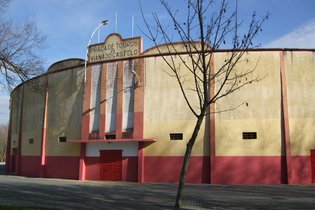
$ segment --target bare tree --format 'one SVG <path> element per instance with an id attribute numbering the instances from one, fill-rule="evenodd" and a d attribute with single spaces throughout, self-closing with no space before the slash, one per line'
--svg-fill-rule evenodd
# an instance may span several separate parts
<path id="1" fill-rule="evenodd" d="M 6 125 L 0 125 L 0 162 L 4 162 L 5 161 L 6 153 L 7 138 L 8 130 L 8 126 Z"/>
<path id="2" fill-rule="evenodd" d="M 36 55 L 35 50 L 44 46 L 45 37 L 41 35 L 34 22 L 28 21 L 21 25 L 15 25 L 12 21 L 8 20 L 4 17 L 6 9 L 7 9 L 10 2 L 10 0 L 0 0 L 0 83 L 2 87 L 11 90 L 17 83 L 22 82 L 26 80 L 43 72 L 43 61 L 40 56 Z"/>
<path id="3" fill-rule="evenodd" d="M 255 68 L 247 69 L 243 69 L 237 64 L 248 61 L 245 55 L 248 49 L 259 47 L 253 44 L 254 39 L 261 30 L 262 24 L 268 19 L 269 13 L 258 20 L 254 11 L 247 29 L 243 29 L 241 22 L 238 21 L 237 2 L 235 6 L 231 5 L 227 0 L 216 1 L 212 0 L 186 0 L 187 6 L 187 11 L 173 10 L 166 0 L 160 0 L 167 13 L 171 20 L 171 26 L 163 24 L 157 13 L 152 13 L 154 21 L 154 25 L 150 25 L 143 12 L 142 14 L 147 30 L 144 34 L 153 41 L 159 53 L 163 58 L 169 69 L 168 74 L 176 80 L 183 96 L 190 110 L 196 118 L 196 123 L 192 135 L 186 145 L 186 150 L 180 176 L 176 200 L 174 209 L 179 209 L 181 205 L 186 173 L 190 156 L 202 123 L 205 117 L 210 114 L 209 107 L 217 101 L 254 82 L 260 81 L 263 77 L 253 75 Z M 214 69 L 213 62 L 214 53 L 223 48 L 230 48 L 226 54 L 226 58 L 223 64 Z M 173 38 L 181 41 L 184 49 L 178 47 Z M 161 43 L 167 43 L 162 50 Z M 238 106 L 231 107 L 232 111 Z M 181 62 L 176 62 L 179 58 Z"/>

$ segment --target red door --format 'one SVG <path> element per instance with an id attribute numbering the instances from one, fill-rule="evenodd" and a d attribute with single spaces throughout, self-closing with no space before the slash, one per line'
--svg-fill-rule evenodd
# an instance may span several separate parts
<path id="1" fill-rule="evenodd" d="M 311 167 L 312 171 L 312 183 L 315 183 L 315 150 L 311 150 L 311 165 L 312 169 Z"/>
<path id="2" fill-rule="evenodd" d="M 122 150 L 101 150 L 100 153 L 100 178 L 101 180 L 118 181 L 122 181 Z"/>

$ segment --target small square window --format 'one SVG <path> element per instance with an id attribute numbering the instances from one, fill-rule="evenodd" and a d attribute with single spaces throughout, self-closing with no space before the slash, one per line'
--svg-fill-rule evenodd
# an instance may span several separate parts
<path id="1" fill-rule="evenodd" d="M 63 143 L 67 141 L 67 137 L 65 136 L 60 136 L 58 140 L 60 143 Z"/>
<path id="2" fill-rule="evenodd" d="M 34 143 L 34 139 L 32 138 L 29 139 L 29 144 L 33 144 Z"/>
<path id="3" fill-rule="evenodd" d="M 183 140 L 183 133 L 170 133 L 170 140 Z"/>
<path id="4" fill-rule="evenodd" d="M 244 132 L 242 133 L 243 139 L 248 140 L 258 139 L 257 138 L 257 132 Z"/>

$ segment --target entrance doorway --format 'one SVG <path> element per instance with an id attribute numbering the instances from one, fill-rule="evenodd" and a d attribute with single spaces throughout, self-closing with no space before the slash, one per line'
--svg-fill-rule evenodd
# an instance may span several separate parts
<path id="1" fill-rule="evenodd" d="M 315 183 L 315 150 L 311 150 L 311 164 L 312 178 L 312 183 Z"/>
<path id="2" fill-rule="evenodd" d="M 117 181 L 122 181 L 122 150 L 100 150 L 100 180 Z"/>

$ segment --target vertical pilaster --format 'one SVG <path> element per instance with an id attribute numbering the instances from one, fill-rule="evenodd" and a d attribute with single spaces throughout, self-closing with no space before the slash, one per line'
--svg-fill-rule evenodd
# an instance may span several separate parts
<path id="1" fill-rule="evenodd" d="M 106 90 L 107 68 L 107 64 L 104 64 L 103 62 L 101 69 L 101 78 L 100 97 L 100 107 L 99 126 L 99 138 L 101 139 L 105 139 L 105 135 L 106 119 Z"/>
<path id="2" fill-rule="evenodd" d="M 144 138 L 144 84 L 145 86 L 144 79 L 144 60 L 142 59 L 137 59 L 135 62 L 135 69 L 137 76 L 135 79 L 134 101 L 134 121 L 133 138 Z M 143 142 L 139 142 L 138 147 L 138 182 L 144 182 L 144 149 L 145 143 Z"/>
<path id="3" fill-rule="evenodd" d="M 25 92 L 24 87 L 25 89 L 24 84 L 21 89 L 22 89 L 21 104 L 19 119 L 19 126 L 18 141 L 17 158 L 16 173 L 17 175 L 21 175 L 21 158 L 22 140 L 23 122 L 23 115 L 24 97 Z"/>
<path id="4" fill-rule="evenodd" d="M 91 89 L 92 85 L 91 81 L 92 75 L 92 67 L 90 66 L 86 68 L 86 81 L 84 85 L 83 108 L 82 118 L 81 137 L 82 140 L 86 140 L 89 138 L 90 128 L 90 114 L 91 110 L 90 106 L 91 100 Z"/>
<path id="5" fill-rule="evenodd" d="M 91 107 L 90 109 L 91 97 L 91 88 L 92 82 L 91 84 L 92 72 L 92 67 L 90 66 L 86 68 L 86 81 L 84 85 L 83 108 L 82 118 L 81 139 L 86 141 L 89 137 L 90 129 L 90 115 Z M 86 143 L 81 143 L 80 153 L 79 174 L 79 180 L 85 180 L 85 176 L 86 168 L 85 164 L 86 148 Z"/>
<path id="6" fill-rule="evenodd" d="M 39 177 L 45 177 L 46 159 L 46 148 L 47 130 L 47 121 L 48 103 L 48 75 L 46 75 L 45 89 L 44 104 L 43 118 L 42 129 L 41 149 L 40 163 L 39 172 Z"/>
<path id="7" fill-rule="evenodd" d="M 123 61 L 119 61 L 118 63 L 117 76 L 117 100 L 116 119 L 116 137 L 117 139 L 121 139 L 122 138 L 122 134 L 123 116 L 123 87 L 123 76 L 124 68 Z"/>
<path id="8" fill-rule="evenodd" d="M 13 113 L 12 98 L 10 101 L 10 112 L 9 123 L 7 139 L 7 143 L 6 158 L 6 167 L 5 165 L 6 172 L 12 172 L 12 162 L 11 145 L 12 141 L 11 137 L 12 129 L 12 111 Z"/>
<path id="9" fill-rule="evenodd" d="M 291 153 L 290 132 L 289 120 L 288 105 L 287 91 L 286 76 L 285 55 L 284 53 L 286 52 L 281 51 L 280 54 L 280 69 L 281 87 L 281 91 L 282 101 L 281 99 L 282 105 L 281 103 L 283 114 L 283 120 L 282 118 L 284 131 L 285 149 L 285 161 L 287 170 L 287 174 L 288 184 L 292 183 L 292 160 Z"/>
<path id="10" fill-rule="evenodd" d="M 135 79 L 134 100 L 134 123 L 133 138 L 143 138 L 144 132 L 144 60 L 142 59 L 137 59 L 135 62 L 136 72 L 137 76 Z"/>
<path id="11" fill-rule="evenodd" d="M 210 183 L 214 183 L 215 178 L 214 173 L 215 175 L 215 104 L 213 103 L 211 104 L 210 105 L 210 116 L 209 114 L 210 120 L 210 172 L 209 176 L 210 179 Z M 211 54 L 210 61 L 210 77 L 214 77 L 215 74 L 214 65 L 214 56 L 215 55 Z M 210 80 L 210 99 L 212 99 L 215 95 L 215 78 L 211 79 L 213 80 Z"/>
<path id="12" fill-rule="evenodd" d="M 140 183 L 144 182 L 144 142 L 139 142 L 138 145 L 138 182 L 140 182 Z"/>

